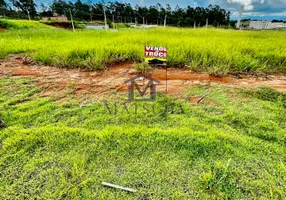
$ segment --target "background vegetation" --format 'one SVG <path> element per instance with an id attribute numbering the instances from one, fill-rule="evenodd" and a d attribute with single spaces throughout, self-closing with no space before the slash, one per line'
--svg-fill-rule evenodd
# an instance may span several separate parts
<path id="1" fill-rule="evenodd" d="M 18 20 L 10 20 L 12 19 L 7 20 L 1 19 L 0 22 L 0 28 L 8 29 L 13 30 L 33 29 L 51 29 L 52 27 L 39 22 L 40 21 Z M 2 38 L 1 35 L 0 38 Z"/>
<path id="2" fill-rule="evenodd" d="M 53 30 L 45 29 L 31 29 L 23 31 L 11 31 L 0 33 L 0 57 L 3 58 L 9 54 L 16 54 L 23 53 L 30 56 L 33 56 L 36 61 L 48 64 L 53 64 L 62 67 L 79 67 L 95 69 L 114 63 L 126 61 L 137 62 L 142 62 L 144 57 L 144 45 L 155 45 L 166 46 L 168 49 L 168 66 L 181 67 L 187 65 L 193 70 L 224 74 L 230 72 L 286 72 L 286 41 L 285 32 L 281 31 L 242 31 L 215 29 L 190 29 L 168 28 L 169 29 L 157 28 L 159 29 L 145 30 L 123 29 L 119 31 L 88 31 L 88 30 L 73 32 L 57 29 Z"/>
<path id="3" fill-rule="evenodd" d="M 34 0 L 10 0 L 6 2 L 3 0 L 0 1 L 0 15 L 16 18 L 21 18 L 25 14 L 29 20 L 31 18 L 38 19 L 41 17 L 53 16 L 55 14 L 67 16 L 70 20 L 70 11 L 72 14 L 74 19 L 90 21 L 97 20 L 103 20 L 103 10 L 105 10 L 108 20 L 118 23 L 130 23 L 153 24 L 162 25 L 167 18 L 167 24 L 174 26 L 203 26 L 207 24 L 215 26 L 219 26 L 224 25 L 228 26 L 230 21 L 229 19 L 230 13 L 216 5 L 209 5 L 207 8 L 199 7 L 194 8 L 189 6 L 186 8 L 180 8 L 179 6 L 172 8 L 168 3 L 165 7 L 159 3 L 153 6 L 148 7 L 144 6 L 138 6 L 132 7 L 130 3 L 110 2 L 104 4 L 100 2 L 94 4 L 91 2 L 85 3 L 80 0 L 74 2 L 62 0 L 54 1 L 50 5 L 44 4 L 38 5 L 41 11 L 37 13 L 36 8 L 36 4 Z M 20 12 L 13 9 L 17 7 Z"/>
<path id="4" fill-rule="evenodd" d="M 29 79 L 2 77 L 0 81 L 0 116 L 1 120 L 0 139 L 0 199 L 34 198 L 47 199 L 86 199 L 90 198 L 99 199 L 256 199 L 286 199 L 286 120 L 285 95 L 276 92 L 272 99 L 264 99 L 273 90 L 265 88 L 254 91 L 243 91 L 219 87 L 209 88 L 205 103 L 198 106 L 192 105 L 186 101 L 171 99 L 161 95 L 154 105 L 163 108 L 166 104 L 184 108 L 183 113 L 177 109 L 154 114 L 141 108 L 137 114 L 120 110 L 116 116 L 112 108 L 112 115 L 105 109 L 102 102 L 82 105 L 72 100 L 59 104 L 50 99 L 38 97 L 39 88 L 35 87 Z M 102 181 L 109 182 L 137 189 L 138 193 L 132 194 L 101 186 Z M 189 91 L 186 96 L 206 94 L 206 88 L 198 87 Z"/>
<path id="5" fill-rule="evenodd" d="M 147 7 L 138 5 L 133 7 L 128 3 L 113 2 L 109 2 L 105 4 L 105 8 L 107 17 L 110 21 L 124 23 L 154 24 L 163 25 L 166 16 L 168 26 L 169 25 L 176 26 L 203 26 L 207 23 L 214 26 L 229 25 L 230 19 L 230 13 L 216 5 L 217 6 L 209 5 L 207 8 L 199 7 L 194 8 L 189 6 L 186 8 L 181 8 L 178 6 L 175 8 L 173 8 L 168 4 L 165 6 L 159 3 L 154 6 Z M 82 2 L 78 0 L 74 3 L 64 1 L 60 0 L 53 3 L 48 7 L 45 8 L 45 12 L 42 13 L 42 15 L 47 16 L 51 16 L 54 11 L 59 14 L 66 15 L 69 11 L 69 9 L 73 10 L 74 17 L 79 20 L 89 20 L 91 21 L 95 19 L 102 20 L 103 10 L 103 4 L 99 2 L 93 5 L 86 3 Z"/>

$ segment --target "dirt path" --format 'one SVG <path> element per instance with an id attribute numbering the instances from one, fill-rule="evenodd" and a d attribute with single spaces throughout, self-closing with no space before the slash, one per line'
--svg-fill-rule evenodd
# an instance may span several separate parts
<path id="1" fill-rule="evenodd" d="M 41 96 L 50 96 L 59 95 L 63 99 L 67 91 L 72 95 L 82 99 L 100 99 L 104 97 L 113 96 L 120 92 L 127 92 L 128 86 L 124 84 L 124 81 L 137 75 L 134 64 L 127 64 L 117 65 L 109 68 L 109 70 L 101 71 L 89 71 L 81 69 L 63 69 L 50 66 L 36 65 L 28 59 L 23 60 L 20 56 L 11 56 L 4 61 L 0 61 L 0 76 L 27 77 L 32 77 L 36 84 L 42 88 Z M 286 75 L 279 74 L 273 75 L 263 75 L 259 76 L 241 75 L 238 77 L 229 75 L 222 77 L 212 76 L 205 73 L 196 73 L 186 69 L 176 69 L 172 68 L 168 70 L 168 91 L 170 95 L 175 95 L 184 91 L 185 91 L 188 86 L 203 85 L 225 85 L 237 88 L 255 88 L 264 85 L 271 87 L 282 92 L 286 92 Z M 154 78 L 162 82 L 158 87 L 158 91 L 165 91 L 165 69 L 154 69 L 152 72 Z"/>

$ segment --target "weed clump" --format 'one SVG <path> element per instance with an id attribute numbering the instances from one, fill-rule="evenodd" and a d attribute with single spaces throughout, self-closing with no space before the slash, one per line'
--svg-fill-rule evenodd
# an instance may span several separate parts
<path id="1" fill-rule="evenodd" d="M 147 72 L 151 71 L 152 68 L 149 64 L 145 63 L 139 63 L 138 65 L 137 63 L 135 67 L 136 71 L 141 72 Z"/>
<path id="2" fill-rule="evenodd" d="M 211 163 L 207 171 L 203 172 L 199 177 L 198 181 L 199 185 L 199 188 L 204 190 L 210 194 L 214 194 L 219 197 L 222 194 L 221 198 L 223 197 L 227 198 L 234 197 L 236 192 L 238 189 L 236 185 L 235 174 L 232 169 L 230 165 L 231 159 L 229 159 L 227 163 L 224 166 L 222 162 L 215 163 Z"/>
<path id="3" fill-rule="evenodd" d="M 272 88 L 265 86 L 261 87 L 260 87 L 252 93 L 253 95 L 262 100 L 264 100 L 274 102 L 280 102 L 285 108 L 286 106 L 286 94 L 278 91 Z"/>

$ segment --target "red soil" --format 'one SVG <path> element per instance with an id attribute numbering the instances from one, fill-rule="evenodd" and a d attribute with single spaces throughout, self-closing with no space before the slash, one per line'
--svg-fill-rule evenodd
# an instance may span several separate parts
<path id="1" fill-rule="evenodd" d="M 4 61 L 0 62 L 0 76 L 27 77 L 31 77 L 42 90 L 41 95 L 44 96 L 58 96 L 60 99 L 66 97 L 66 92 L 73 96 L 83 100 L 98 99 L 114 96 L 118 93 L 127 93 L 128 89 L 128 86 L 124 84 L 124 81 L 136 75 L 135 66 L 134 64 L 123 64 L 112 66 L 107 70 L 101 71 L 91 71 L 80 69 L 64 69 L 51 66 L 36 65 L 32 62 L 22 61 L 24 60 L 20 57 L 11 56 Z M 200 85 L 208 86 L 223 85 L 239 88 L 255 88 L 264 85 L 271 87 L 282 92 L 286 92 L 286 75 L 280 74 L 275 74 L 260 76 L 245 75 L 239 78 L 231 75 L 220 77 L 210 75 L 206 73 L 196 73 L 186 69 L 180 69 L 170 68 L 168 71 L 168 93 L 171 95 L 179 95 L 187 89 L 185 88 Z M 156 68 L 152 72 L 153 77 L 161 82 L 158 86 L 158 91 L 164 92 L 166 87 L 165 77 L 166 77 L 165 69 Z M 199 99 L 195 97 L 189 100 L 194 103 Z"/>

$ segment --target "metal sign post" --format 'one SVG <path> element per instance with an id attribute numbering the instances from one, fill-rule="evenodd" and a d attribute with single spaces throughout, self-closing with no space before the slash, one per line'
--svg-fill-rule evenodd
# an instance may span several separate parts
<path id="1" fill-rule="evenodd" d="M 166 91 L 165 91 L 167 94 L 168 90 L 168 78 L 167 69 L 167 65 L 166 67 Z"/>

